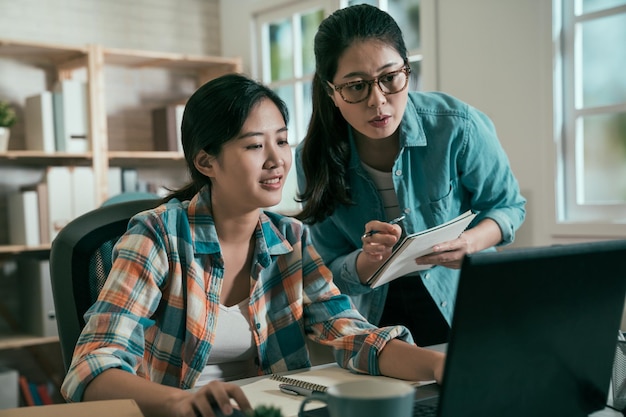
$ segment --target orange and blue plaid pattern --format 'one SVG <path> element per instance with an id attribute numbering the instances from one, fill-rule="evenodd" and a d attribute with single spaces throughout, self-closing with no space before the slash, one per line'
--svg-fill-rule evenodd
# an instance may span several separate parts
<path id="1" fill-rule="evenodd" d="M 113 267 L 97 301 L 86 314 L 86 324 L 77 343 L 72 363 L 62 386 L 62 394 L 70 401 L 81 401 L 86 386 L 93 378 L 109 368 L 119 368 L 159 383 L 184 389 L 193 387 L 211 352 L 218 313 L 224 267 L 218 239 L 210 210 L 210 197 L 206 187 L 190 201 L 180 202 L 176 200 L 139 214 L 132 219 L 127 232 L 115 246 Z M 379 374 L 377 356 L 388 340 L 398 338 L 412 342 L 410 333 L 402 326 L 378 328 L 369 323 L 355 310 L 348 297 L 341 294 L 333 283 L 331 274 L 311 244 L 308 229 L 297 220 L 261 210 L 255 234 L 256 245 L 251 277 L 249 311 L 258 352 L 259 375 L 311 367 L 304 337 L 333 346 L 337 363 L 353 372 Z"/>

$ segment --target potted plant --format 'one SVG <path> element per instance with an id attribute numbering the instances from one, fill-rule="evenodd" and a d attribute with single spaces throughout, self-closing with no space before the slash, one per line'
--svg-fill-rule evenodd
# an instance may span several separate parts
<path id="1" fill-rule="evenodd" d="M 8 148 L 8 143 L 10 135 L 10 127 L 15 123 L 16 119 L 16 115 L 14 109 L 10 106 L 8 102 L 0 100 L 0 152 L 5 152 Z"/>
<path id="2" fill-rule="evenodd" d="M 280 409 L 276 407 L 272 406 L 259 405 L 261 406 L 257 406 L 254 410 L 254 414 L 250 417 L 284 417 L 284 416 Z"/>

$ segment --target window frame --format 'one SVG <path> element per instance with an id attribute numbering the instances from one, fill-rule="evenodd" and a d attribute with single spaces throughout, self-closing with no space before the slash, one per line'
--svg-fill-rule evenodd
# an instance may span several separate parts
<path id="1" fill-rule="evenodd" d="M 579 151 L 581 144 L 581 139 L 577 132 L 578 119 L 583 116 L 598 114 L 606 114 L 616 111 L 626 111 L 626 102 L 616 105 L 582 108 L 577 107 L 577 90 L 582 88 L 576 77 L 576 72 L 579 68 L 579 32 L 581 23 L 608 16 L 625 13 L 626 5 L 605 9 L 601 11 L 577 14 L 577 8 L 580 0 L 553 0 L 553 24 L 554 56 L 553 64 L 554 84 L 554 126 L 555 152 L 555 235 L 613 237 L 623 237 L 626 233 L 626 203 L 581 203 L 577 200 L 580 187 L 582 163 Z"/>

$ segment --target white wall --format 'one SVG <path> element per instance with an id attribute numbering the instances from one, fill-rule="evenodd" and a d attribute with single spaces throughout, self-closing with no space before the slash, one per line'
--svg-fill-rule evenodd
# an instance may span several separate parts
<path id="1" fill-rule="evenodd" d="M 0 0 L 0 38 L 77 45 L 96 43 L 109 47 L 216 55 L 220 54 L 220 39 L 219 0 L 138 0 L 134 1 L 120 0 Z"/>
<path id="2" fill-rule="evenodd" d="M 518 233 L 515 245 L 528 246 L 552 243 L 554 239 L 550 234 L 550 220 L 554 218 L 554 184 L 552 141 L 552 75 L 551 2 L 546 0 L 439 0 L 438 7 L 438 89 L 459 97 L 487 113 L 495 123 L 502 144 L 509 156 L 512 167 L 520 183 L 522 191 L 528 200 L 526 221 Z"/>

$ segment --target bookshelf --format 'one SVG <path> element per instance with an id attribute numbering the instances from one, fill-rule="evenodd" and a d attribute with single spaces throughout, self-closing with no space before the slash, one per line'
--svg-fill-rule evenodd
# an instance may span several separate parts
<path id="1" fill-rule="evenodd" d="M 29 246 L 10 244 L 7 229 L 9 222 L 6 198 L 8 193 L 42 178 L 49 167 L 91 167 L 93 172 L 93 187 L 96 207 L 110 197 L 109 168 L 133 169 L 158 185 L 171 188 L 180 185 L 170 180 L 186 181 L 184 156 L 177 151 L 154 151 L 151 113 L 154 108 L 174 104 L 184 104 L 186 98 L 203 83 L 217 76 L 231 72 L 241 72 L 242 64 L 240 58 L 232 58 L 113 48 L 95 44 L 76 46 L 6 39 L 0 39 L 0 99 L 9 101 L 18 112 L 18 121 L 11 129 L 11 137 L 8 151 L 0 153 L 0 285 L 7 280 L 3 274 L 12 269 L 9 265 L 21 258 L 48 259 L 50 243 Z M 49 90 L 60 80 L 78 80 L 84 82 L 86 86 L 89 151 L 83 152 L 49 152 L 29 150 L 26 144 L 25 102 L 27 97 Z M 59 338 L 2 332 L 0 327 L 0 350 L 33 345 L 54 343 Z M 13 272 L 13 280 L 19 284 L 19 272 Z"/>

